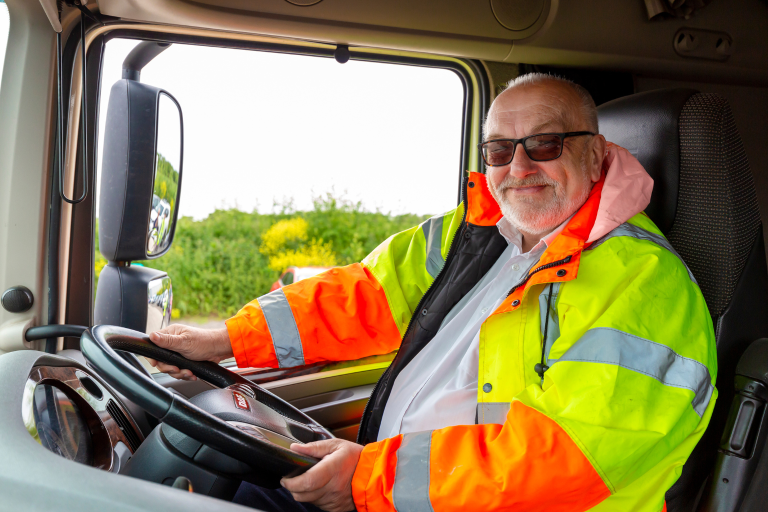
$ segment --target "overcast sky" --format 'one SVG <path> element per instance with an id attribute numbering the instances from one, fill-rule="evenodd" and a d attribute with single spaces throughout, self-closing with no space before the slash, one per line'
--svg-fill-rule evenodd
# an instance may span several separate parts
<path id="1" fill-rule="evenodd" d="M 0 0 L 0 71 L 0 78 L 2 75 L 3 65 L 6 48 L 9 29 L 9 18 L 7 6 L 2 0 Z"/>
<path id="2" fill-rule="evenodd" d="M 463 90 L 460 80 L 452 71 L 396 65 L 350 61 L 342 66 L 332 59 L 181 45 L 173 45 L 149 64 L 141 73 L 141 81 L 167 90 L 181 105 L 184 121 L 184 162 L 180 214 L 202 219 L 218 208 L 236 207 L 245 211 L 273 212 L 273 203 L 292 200 L 297 209 L 310 209 L 312 197 L 329 192 L 362 202 L 366 209 L 397 213 L 435 214 L 454 208 L 457 200 Z M 113 40 L 108 42 L 104 62 L 100 116 L 100 155 L 109 94 L 112 84 L 121 77 L 121 62 L 137 42 L 129 40 Z"/>

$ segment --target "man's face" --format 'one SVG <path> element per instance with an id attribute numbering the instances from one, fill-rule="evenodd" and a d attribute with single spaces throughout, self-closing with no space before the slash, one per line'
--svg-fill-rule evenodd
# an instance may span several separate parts
<path id="1" fill-rule="evenodd" d="M 531 161 L 521 144 L 517 145 L 513 160 L 508 166 L 487 167 L 489 188 L 506 218 L 525 235 L 546 234 L 566 220 L 586 201 L 593 183 L 599 180 L 604 150 L 604 138 L 588 136 L 566 137 L 562 154 L 558 159 L 544 162 Z M 486 140 L 506 138 L 517 139 L 539 133 L 557 133 L 588 130 L 587 123 L 578 116 L 578 98 L 570 89 L 559 84 L 546 83 L 538 85 L 513 88 L 500 95 L 490 109 L 486 126 Z"/>

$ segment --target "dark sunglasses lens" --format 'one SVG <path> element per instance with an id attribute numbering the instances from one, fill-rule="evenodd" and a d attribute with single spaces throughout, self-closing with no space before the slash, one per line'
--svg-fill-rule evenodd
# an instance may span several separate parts
<path id="1" fill-rule="evenodd" d="M 482 148 L 483 150 L 483 156 L 487 165 L 494 166 L 499 166 L 506 165 L 512 161 L 514 153 L 514 143 L 509 141 L 492 141 L 484 144 Z"/>
<path id="2" fill-rule="evenodd" d="M 538 135 L 525 140 L 525 148 L 528 155 L 532 160 L 541 161 L 551 160 L 560 156 L 562 149 L 562 138 L 558 135 Z"/>

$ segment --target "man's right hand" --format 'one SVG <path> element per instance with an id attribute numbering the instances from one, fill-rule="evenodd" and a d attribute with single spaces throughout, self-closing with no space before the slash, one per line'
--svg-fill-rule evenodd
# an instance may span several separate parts
<path id="1" fill-rule="evenodd" d="M 189 359 L 199 361 L 211 361 L 217 363 L 224 359 L 234 357 L 227 329 L 211 330 L 201 329 L 178 324 L 174 324 L 150 334 L 150 340 L 158 346 L 176 352 Z M 180 368 L 147 358 L 148 362 L 159 370 L 177 379 L 190 380 L 197 380 L 190 370 Z"/>

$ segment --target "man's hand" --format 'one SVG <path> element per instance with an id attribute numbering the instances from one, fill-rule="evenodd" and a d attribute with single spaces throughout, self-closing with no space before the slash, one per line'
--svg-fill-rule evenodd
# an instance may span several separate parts
<path id="1" fill-rule="evenodd" d="M 297 502 L 309 502 L 329 512 L 346 512 L 355 510 L 352 493 L 351 483 L 363 446 L 341 439 L 333 439 L 304 444 L 291 444 L 291 450 L 298 453 L 323 459 L 301 476 L 281 479 L 281 485 L 290 492 Z"/>
<path id="2" fill-rule="evenodd" d="M 161 330 L 151 333 L 150 338 L 153 343 L 160 347 L 174 351 L 189 359 L 199 361 L 211 361 L 217 363 L 226 358 L 233 357 L 233 353 L 228 333 L 226 328 L 218 330 L 208 330 L 175 324 Z M 153 359 L 147 358 L 149 363 L 153 366 L 177 379 L 190 380 L 198 379 L 189 370 L 159 362 Z"/>

